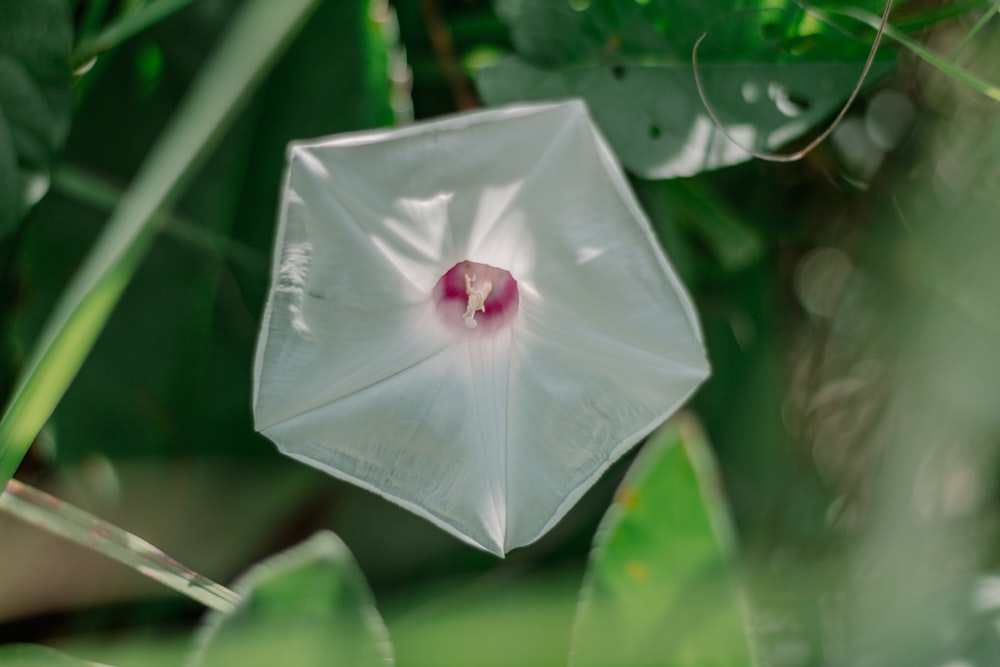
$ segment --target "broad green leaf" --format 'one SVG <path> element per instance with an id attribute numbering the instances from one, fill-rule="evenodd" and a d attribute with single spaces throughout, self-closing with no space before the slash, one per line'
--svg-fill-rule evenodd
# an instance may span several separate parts
<path id="1" fill-rule="evenodd" d="M 205 667 L 293 665 L 299 667 L 338 665 L 361 667 L 394 664 L 387 630 L 375 607 L 371 592 L 346 546 L 332 533 L 322 531 L 303 543 L 254 567 L 234 584 L 234 588 L 243 600 L 232 613 L 212 613 L 198 639 L 198 647 L 187 667 Z"/>
<path id="2" fill-rule="evenodd" d="M 751 157 L 745 148 L 771 152 L 797 138 L 838 110 L 856 85 L 866 56 L 861 42 L 830 34 L 827 27 L 799 10 L 775 11 L 735 0 L 728 4 L 667 0 L 646 3 L 570 2 L 552 0 L 530 3 L 511 0 L 499 3 L 498 10 L 511 26 L 518 54 L 480 72 L 476 84 L 488 104 L 579 97 L 587 102 L 591 113 L 627 169 L 648 179 L 684 176 L 743 162 Z M 711 119 L 698 93 L 692 71 L 692 49 L 702 32 L 709 35 L 699 52 L 699 71 L 705 95 L 737 146 Z M 876 61 L 868 78 L 872 81 L 891 70 L 892 62 Z M 586 6 L 578 12 L 570 5 Z"/>
<path id="3" fill-rule="evenodd" d="M 103 667 L 91 662 L 82 661 L 50 648 L 44 646 L 27 644 L 13 644 L 0 647 L 0 663 L 5 667 Z"/>
<path id="4" fill-rule="evenodd" d="M 644 0 L 625 3 L 614 0 L 495 0 L 497 14 L 508 24 L 517 53 L 539 67 L 555 68 L 594 64 L 643 63 L 647 64 L 688 63 L 695 43 L 703 33 L 708 37 L 700 51 L 702 61 L 709 62 L 827 62 L 845 57 L 865 59 L 870 45 L 855 40 L 840 38 L 825 24 L 794 3 L 778 0 L 720 0 L 711 4 L 694 0 Z M 859 4 L 870 10 L 883 9 L 885 0 L 859 0 Z M 841 6 L 836 0 L 815 4 Z"/>
<path id="5" fill-rule="evenodd" d="M 599 528 L 577 610 L 570 664 L 574 667 L 630 667 L 662 665 L 693 667 L 745 667 L 754 664 L 745 631 L 741 596 L 736 589 L 733 569 L 734 539 L 712 454 L 692 417 L 680 417 L 656 434 L 638 456 Z"/>
<path id="6" fill-rule="evenodd" d="M 68 129 L 73 100 L 69 65 L 72 31 L 66 0 L 0 0 L 0 238 L 11 231 L 22 216 L 47 190 L 50 164 L 62 145 Z"/>

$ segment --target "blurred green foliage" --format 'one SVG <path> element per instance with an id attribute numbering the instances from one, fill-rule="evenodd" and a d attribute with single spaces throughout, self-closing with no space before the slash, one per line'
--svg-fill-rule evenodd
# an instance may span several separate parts
<path id="1" fill-rule="evenodd" d="M 498 12 L 510 26 L 518 54 L 480 72 L 477 81 L 483 97 L 490 105 L 521 100 L 582 97 L 626 168 L 641 177 L 662 179 L 691 175 L 751 159 L 746 149 L 768 151 L 777 149 L 837 111 L 854 88 L 868 49 L 824 25 L 796 5 L 737 1 L 711 4 L 669 0 L 654 2 L 522 2 L 515 0 L 498 3 Z M 699 70 L 705 95 L 726 127 L 716 127 L 698 93 L 692 73 L 692 53 L 700 35 L 712 36 L 700 48 Z M 892 60 L 877 62 L 868 79 L 874 79 L 892 70 Z M 739 147 L 726 138 L 726 132 L 739 143 Z"/>
<path id="2" fill-rule="evenodd" d="M 754 664 L 747 641 L 740 589 L 736 584 L 734 535 L 711 451 L 692 419 L 683 417 L 651 437 L 617 492 L 615 500 L 597 532 L 586 579 L 581 590 L 569 665 L 576 667 L 597 667 L 614 664 L 634 666 L 667 664 L 741 667 Z"/>
<path id="3" fill-rule="evenodd" d="M 26 210 L 45 194 L 47 189 L 50 166 L 62 145 L 69 127 L 73 104 L 69 58 L 72 36 L 69 13 L 64 0 L 40 0 L 30 3 L 5 0 L 0 3 L 0 91 L 0 243 L 13 229 Z"/>
<path id="4" fill-rule="evenodd" d="M 218 612 L 207 620 L 198 641 L 199 646 L 189 667 L 221 667 L 238 664 L 249 667 L 282 664 L 306 665 L 341 664 L 363 667 L 394 664 L 386 629 L 374 607 L 374 601 L 346 547 L 333 533 L 318 533 L 307 541 L 256 566 L 236 582 L 234 589 L 244 598 L 239 606 L 230 613 Z"/>
<path id="5" fill-rule="evenodd" d="M 705 117 L 690 72 L 693 41 L 708 33 L 699 53 L 707 95 L 733 135 L 758 148 L 794 148 L 834 114 L 854 84 L 873 32 L 857 22 L 823 23 L 797 3 L 778 1 L 444 0 L 327 0 L 319 5 L 204 161 L 181 165 L 180 190 L 153 219 L 157 235 L 75 379 L 29 452 L 17 475 L 138 534 L 196 568 L 224 580 L 321 529 L 334 529 L 355 555 L 362 574 L 332 537 L 296 547 L 317 557 L 281 576 L 250 575 L 246 625 L 269 628 L 278 608 L 310 619 L 287 630 L 383 659 L 382 628 L 364 580 L 370 581 L 401 665 L 552 665 L 573 651 L 574 664 L 713 664 L 822 665 L 993 665 L 998 659 L 997 548 L 997 310 L 1000 117 L 995 102 L 952 78 L 962 71 L 993 82 L 1000 49 L 995 3 L 898 0 L 891 21 L 898 33 L 937 56 L 944 72 L 923 66 L 910 50 L 883 53 L 860 101 L 825 145 L 796 165 L 748 162 Z M 630 460 L 617 465 L 546 539 L 498 563 L 379 499 L 282 459 L 251 427 L 251 359 L 264 292 L 286 142 L 452 112 L 471 77 L 487 102 L 582 95 L 625 166 L 661 241 L 697 301 L 715 374 L 691 405 L 718 460 L 720 478 L 697 462 L 710 454 L 705 441 L 681 438 L 684 422 L 647 446 L 613 504 L 613 492 Z M 0 398 L 6 403 L 51 313 L 142 168 L 246 2 L 235 0 L 0 0 Z M 100 570 L 59 543 L 36 543 L 27 527 L 0 522 L 0 642 L 50 642 L 79 657 L 115 664 L 180 664 L 200 610 L 157 596 L 113 569 Z M 72 659 L 37 647 L 0 646 L 2 664 L 75 664 Z M 294 650 L 262 632 L 256 641 L 229 644 L 262 656 Z M 826 11 L 880 13 L 882 2 L 816 3 Z M 732 570 L 734 549 L 711 525 L 732 520 L 743 564 Z M 310 623 L 354 628 L 350 637 L 312 633 Z M 670 632 L 687 623 L 700 628 L 676 642 Z M 219 638 L 235 629 L 236 616 L 219 621 Z M 627 509 L 630 493 L 656 502 Z M 722 487 L 729 500 L 730 520 L 715 495 Z M 630 590 L 628 572 L 650 575 Z M 588 603 L 574 610 L 581 580 Z"/>
<path id="6" fill-rule="evenodd" d="M 0 657 L 5 665 L 13 667 L 82 667 L 91 664 L 42 646 L 25 644 L 21 645 L 0 646 Z"/>

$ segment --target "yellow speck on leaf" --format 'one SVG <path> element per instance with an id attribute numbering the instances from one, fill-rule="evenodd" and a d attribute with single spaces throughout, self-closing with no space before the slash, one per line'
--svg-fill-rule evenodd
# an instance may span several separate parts
<path id="1" fill-rule="evenodd" d="M 648 578 L 649 574 L 648 568 L 643 564 L 637 561 L 631 560 L 626 563 L 625 570 L 626 574 L 630 579 L 637 580 L 644 580 Z"/>
<path id="2" fill-rule="evenodd" d="M 633 489 L 624 488 L 619 490 L 615 499 L 619 503 L 627 509 L 631 509 L 638 503 L 639 495 Z"/>

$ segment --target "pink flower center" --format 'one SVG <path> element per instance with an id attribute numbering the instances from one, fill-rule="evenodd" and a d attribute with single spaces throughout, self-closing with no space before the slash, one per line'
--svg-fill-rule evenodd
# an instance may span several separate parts
<path id="1" fill-rule="evenodd" d="M 491 266 L 466 260 L 456 264 L 439 279 L 432 292 L 439 316 L 450 326 L 472 332 L 493 332 L 509 322 L 517 311 L 519 299 L 517 283 L 508 271 Z"/>

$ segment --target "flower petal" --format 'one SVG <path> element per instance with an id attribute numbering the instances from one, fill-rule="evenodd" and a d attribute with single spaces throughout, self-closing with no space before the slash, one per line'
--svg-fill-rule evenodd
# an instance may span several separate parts
<path id="1" fill-rule="evenodd" d="M 291 456 L 386 497 L 479 547 L 502 556 L 506 522 L 504 492 L 506 480 L 505 453 L 510 335 L 505 334 L 468 340 L 442 351 L 391 376 L 264 428 L 263 432 Z"/>
<path id="2" fill-rule="evenodd" d="M 508 417 L 507 466 L 518 474 L 509 476 L 506 490 L 508 521 L 505 550 L 532 543 L 559 521 L 610 465 L 672 414 L 709 374 L 705 360 L 680 360 L 624 342 L 550 309 L 535 299 L 522 301 L 523 325 L 516 328 L 512 345 L 512 394 Z"/>
<path id="3" fill-rule="evenodd" d="M 285 453 L 389 498 L 469 542 L 497 554 L 531 542 L 550 528 L 615 459 L 671 414 L 709 373 L 694 309 L 659 247 L 615 160 L 579 102 L 489 110 L 396 130 L 359 133 L 298 144 L 292 150 L 278 236 L 273 281 L 258 347 L 254 404 L 256 423 Z M 465 262 L 493 267 L 517 282 L 520 306 L 494 330 L 447 327 L 436 311 L 432 291 L 448 270 Z"/>

